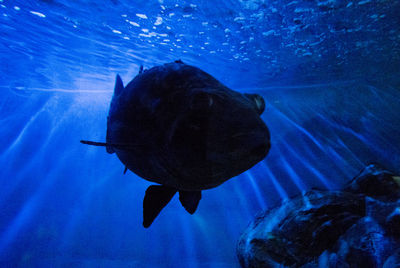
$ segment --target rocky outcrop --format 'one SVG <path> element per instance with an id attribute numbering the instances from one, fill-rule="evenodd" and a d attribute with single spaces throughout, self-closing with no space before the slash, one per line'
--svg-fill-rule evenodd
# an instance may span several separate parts
<path id="1" fill-rule="evenodd" d="M 400 267 L 400 178 L 376 165 L 369 165 L 345 187 L 343 191 L 325 191 L 313 190 L 293 199 L 286 201 L 278 207 L 261 214 L 243 233 L 238 244 L 237 253 L 242 267 L 371 267 Z"/>

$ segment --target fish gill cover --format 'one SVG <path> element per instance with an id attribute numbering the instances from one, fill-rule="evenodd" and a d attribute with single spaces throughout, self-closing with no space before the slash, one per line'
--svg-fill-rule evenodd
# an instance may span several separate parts
<path id="1" fill-rule="evenodd" d="M 233 1 L 122 1 L 118 0 L 104 1 L 14 1 L 0 0 L 0 181 L 0 266 L 30 266 L 179 267 L 237 267 L 235 245 L 240 233 L 259 211 L 272 207 L 283 199 L 312 188 L 339 189 L 368 163 L 375 162 L 396 173 L 400 172 L 400 92 L 400 2 L 377 0 L 343 1 Z M 147 231 L 141 227 L 142 201 L 149 183 L 129 172 L 123 176 L 124 167 L 116 157 L 79 143 L 80 139 L 89 137 L 104 142 L 108 111 L 116 73 L 128 82 L 138 73 L 141 65 L 146 69 L 178 59 L 202 69 L 230 88 L 243 93 L 257 93 L 265 99 L 265 110 L 261 117 L 271 130 L 271 150 L 266 158 L 250 170 L 214 189 L 204 191 L 202 201 L 194 215 L 185 214 L 176 197 Z"/>

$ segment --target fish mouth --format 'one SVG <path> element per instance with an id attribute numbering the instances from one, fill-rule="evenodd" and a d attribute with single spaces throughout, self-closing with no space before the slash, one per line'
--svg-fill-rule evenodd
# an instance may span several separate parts
<path id="1" fill-rule="evenodd" d="M 248 145 L 247 139 L 240 140 L 235 142 L 237 144 L 241 147 L 231 148 L 230 152 L 209 152 L 207 155 L 207 160 L 216 165 L 223 165 L 229 162 L 234 161 L 234 162 L 239 161 L 247 161 L 260 160 L 264 158 L 268 153 L 270 149 L 270 144 L 269 140 L 264 137 L 263 136 L 263 140 L 260 136 L 258 139 L 256 138 Z M 239 134 L 235 134 L 236 138 L 244 137 L 249 138 L 248 134 L 243 133 Z"/>
<path id="2" fill-rule="evenodd" d="M 249 133 L 240 132 L 238 133 L 237 133 L 231 136 L 231 138 L 239 138 L 245 136 L 249 135 L 247 134 Z"/>
<path id="3" fill-rule="evenodd" d="M 265 136 L 266 135 L 264 135 L 258 131 L 251 131 L 247 132 L 239 132 L 232 135 L 231 134 L 231 138 L 237 139 L 240 138 L 253 138 L 253 137 L 257 139 L 257 138 L 261 138 Z"/>
<path id="4" fill-rule="evenodd" d="M 244 158 L 257 159 L 264 158 L 268 153 L 270 149 L 271 144 L 270 143 L 269 136 L 265 133 L 257 131 L 252 131 L 250 132 L 239 132 L 231 136 L 231 139 L 239 146 L 235 148 L 232 153 L 232 157 L 237 159 Z"/>
<path id="5" fill-rule="evenodd" d="M 264 158 L 268 153 L 270 149 L 270 144 L 268 143 L 262 143 L 260 144 L 259 144 L 249 148 L 241 149 L 236 150 L 231 153 L 231 158 L 235 160 L 246 160 L 244 159 L 251 160 L 260 160 Z"/>
<path id="6" fill-rule="evenodd" d="M 270 148 L 270 144 L 269 143 L 266 143 L 258 145 L 249 151 L 250 156 L 251 155 L 258 156 L 262 155 L 265 156 L 268 154 Z"/>

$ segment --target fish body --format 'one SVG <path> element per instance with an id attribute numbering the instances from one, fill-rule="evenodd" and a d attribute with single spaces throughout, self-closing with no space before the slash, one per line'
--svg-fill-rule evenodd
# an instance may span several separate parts
<path id="1" fill-rule="evenodd" d="M 162 186 L 150 186 L 146 193 L 144 205 L 145 226 L 150 224 L 178 190 L 182 204 L 191 214 L 195 211 L 201 196 L 201 190 L 209 189 L 217 186 L 229 179 L 244 172 L 266 157 L 270 147 L 270 133 L 260 116 L 266 107 L 262 97 L 256 94 L 244 94 L 231 90 L 209 74 L 195 67 L 185 64 L 181 61 L 176 61 L 145 70 L 141 69 L 138 75 L 124 87 L 121 78 L 117 76 L 114 92 L 107 120 L 107 135 L 105 144 L 108 153 L 115 153 L 125 167 L 144 179 L 160 184 Z M 146 223 L 146 211 L 152 211 L 148 213 Z"/>

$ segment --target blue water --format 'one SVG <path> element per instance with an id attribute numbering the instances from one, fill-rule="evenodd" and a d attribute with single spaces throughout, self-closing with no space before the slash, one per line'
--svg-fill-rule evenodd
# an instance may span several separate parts
<path id="1" fill-rule="evenodd" d="M 315 187 L 323 189 L 339 189 L 368 163 L 378 163 L 395 172 L 400 173 L 400 15 L 400 1 L 367 0 L 355 1 L 240 0 L 202 1 L 54 0 L 22 1 L 0 0 L 0 267 L 239 267 L 235 252 L 236 242 L 240 234 L 256 214 L 279 203 L 283 199 Z M 105 141 L 106 119 L 116 74 L 120 74 L 126 83 L 136 75 L 141 64 L 148 68 L 178 59 L 203 69 L 234 90 L 261 94 L 266 100 L 266 110 L 262 116 L 271 131 L 272 148 L 267 158 L 248 171 L 216 188 L 204 192 L 197 212 L 193 216 L 186 213 L 175 196 L 149 229 L 142 228 L 142 202 L 146 188 L 151 184 L 130 172 L 123 176 L 124 167 L 115 156 L 107 154 L 104 149 L 80 144 L 81 139 Z"/>

